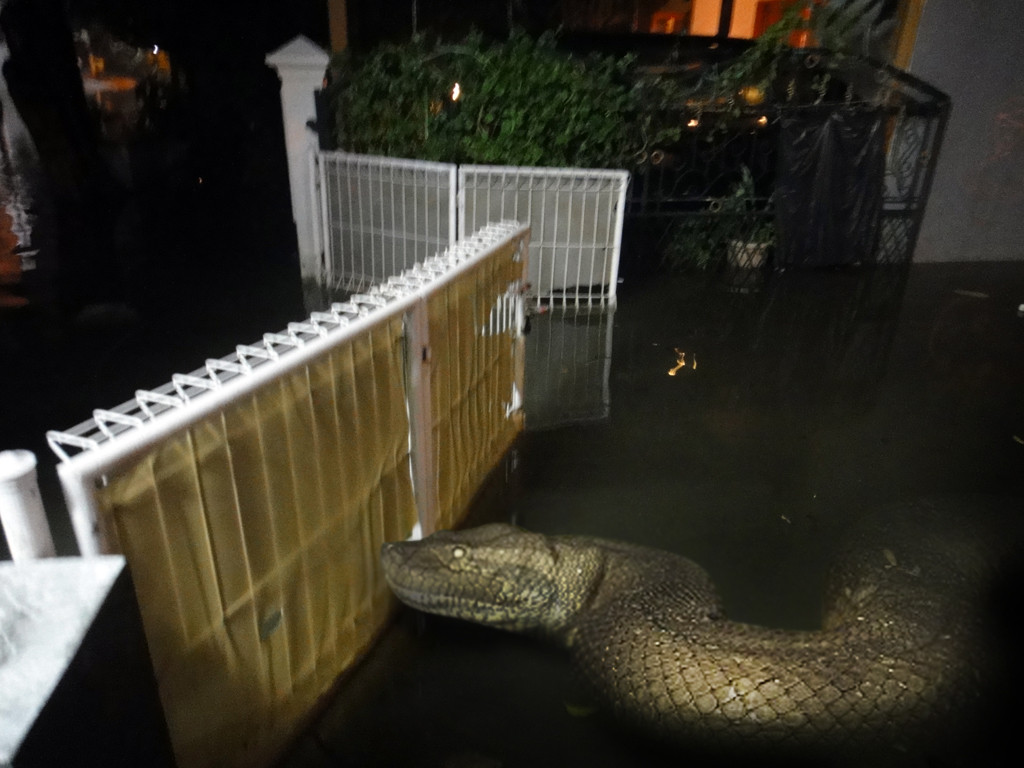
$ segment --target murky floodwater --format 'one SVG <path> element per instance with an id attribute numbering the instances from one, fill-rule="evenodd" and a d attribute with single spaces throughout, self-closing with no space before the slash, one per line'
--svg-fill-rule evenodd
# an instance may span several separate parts
<path id="1" fill-rule="evenodd" d="M 823 575 L 843 529 L 873 506 L 923 495 L 956 492 L 1024 492 L 1024 319 L 1016 314 L 1024 295 L 1024 265 L 948 266 L 914 267 L 909 276 L 839 272 L 771 275 L 765 282 L 737 284 L 726 277 L 626 283 L 615 314 L 551 313 L 534 317 L 528 342 L 527 433 L 474 514 L 474 520 L 507 519 L 545 533 L 583 533 L 633 541 L 685 553 L 712 573 L 731 618 L 785 627 L 812 628 L 818 623 Z M 316 730 L 318 743 L 305 742 L 299 749 L 313 764 L 367 766 L 677 766 L 682 758 L 618 728 L 602 715 L 581 716 L 566 656 L 533 640 L 403 611 L 395 626 L 343 690 Z"/>

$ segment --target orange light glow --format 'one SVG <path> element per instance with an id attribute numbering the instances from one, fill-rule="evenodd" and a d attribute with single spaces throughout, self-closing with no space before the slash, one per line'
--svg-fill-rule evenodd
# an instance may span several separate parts
<path id="1" fill-rule="evenodd" d="M 763 103 L 765 99 L 765 93 L 761 88 L 752 85 L 750 86 L 746 86 L 740 90 L 740 95 L 747 104 L 756 105 Z"/>
<path id="2" fill-rule="evenodd" d="M 688 364 L 686 358 L 686 353 L 676 348 L 674 348 L 677 358 L 675 366 L 667 372 L 669 376 L 676 376 L 679 371 L 688 367 L 690 367 L 696 371 L 697 365 L 695 354 L 692 359 L 692 363 Z"/>
<path id="3" fill-rule="evenodd" d="M 650 28 L 650 33 L 673 34 L 678 33 L 682 31 L 683 23 L 683 14 L 671 11 L 659 11 L 652 14 Z"/>

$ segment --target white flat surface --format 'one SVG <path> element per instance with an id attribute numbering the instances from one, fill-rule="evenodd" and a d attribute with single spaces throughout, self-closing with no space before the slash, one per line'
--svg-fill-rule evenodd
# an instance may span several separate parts
<path id="1" fill-rule="evenodd" d="M 90 558 L 64 558 L 39 560 L 16 565 L 9 562 L 0 562 L 0 764 L 11 760 L 58 683 L 114 582 L 125 566 L 124 558 L 119 556 Z"/>

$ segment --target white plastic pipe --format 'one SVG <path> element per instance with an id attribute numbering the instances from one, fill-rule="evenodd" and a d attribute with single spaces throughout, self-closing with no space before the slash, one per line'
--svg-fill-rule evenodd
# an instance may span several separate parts
<path id="1" fill-rule="evenodd" d="M 8 450 L 0 452 L 0 521 L 14 562 L 56 556 L 56 551 L 41 499 L 37 478 L 37 462 L 34 454 L 27 450 Z"/>

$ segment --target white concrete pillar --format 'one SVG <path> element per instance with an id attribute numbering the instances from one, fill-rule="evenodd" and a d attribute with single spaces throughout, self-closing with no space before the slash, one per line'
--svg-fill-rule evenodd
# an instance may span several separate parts
<path id="1" fill-rule="evenodd" d="M 16 562 L 55 556 L 55 547 L 42 503 L 37 481 L 36 456 L 29 450 L 0 450 L 0 524 L 6 537 L 12 559 Z"/>
<path id="2" fill-rule="evenodd" d="M 265 57 L 266 64 L 276 70 L 282 84 L 281 97 L 293 216 L 296 228 L 301 269 L 304 280 L 318 278 L 320 269 L 319 237 L 315 229 L 318 225 L 311 183 L 310 156 L 316 145 L 316 133 L 306 125 L 316 118 L 314 93 L 321 89 L 329 60 L 329 54 L 305 37 L 301 35 Z"/>

